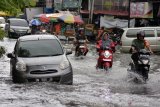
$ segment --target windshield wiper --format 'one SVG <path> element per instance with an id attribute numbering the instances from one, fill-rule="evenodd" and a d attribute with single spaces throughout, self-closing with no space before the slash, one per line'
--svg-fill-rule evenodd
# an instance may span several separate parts
<path id="1" fill-rule="evenodd" d="M 51 56 L 58 56 L 63 54 L 54 54 L 52 55 L 48 55 Z"/>
<path id="2" fill-rule="evenodd" d="M 33 57 L 46 57 L 50 55 L 36 55 L 34 56 L 30 56 Z"/>
<path id="3" fill-rule="evenodd" d="M 43 57 L 54 56 L 58 56 L 63 54 L 54 54 L 52 55 L 40 55 L 30 56 L 33 57 Z"/>

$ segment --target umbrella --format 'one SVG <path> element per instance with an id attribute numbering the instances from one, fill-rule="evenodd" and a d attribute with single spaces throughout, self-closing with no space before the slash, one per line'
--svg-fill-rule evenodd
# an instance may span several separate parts
<path id="1" fill-rule="evenodd" d="M 83 24 L 84 22 L 80 16 L 79 14 L 78 16 L 74 16 L 75 23 Z"/>
<path id="2" fill-rule="evenodd" d="M 71 14 L 65 14 L 61 16 L 58 18 L 58 19 L 65 22 L 66 23 L 74 23 L 74 16 Z"/>
<path id="3" fill-rule="evenodd" d="M 50 18 L 46 17 L 46 14 L 43 14 L 39 17 L 40 21 L 47 23 L 51 22 L 50 21 Z"/>
<path id="4" fill-rule="evenodd" d="M 61 16 L 57 19 L 64 21 L 66 23 L 82 23 L 83 25 L 84 21 L 81 19 L 80 15 L 76 16 L 75 16 L 71 14 L 65 14 Z"/>
<path id="5" fill-rule="evenodd" d="M 42 22 L 46 23 L 53 22 L 58 22 L 57 18 L 63 14 L 60 13 L 56 13 L 52 14 L 43 14 L 35 15 L 34 17 L 38 19 Z"/>
<path id="6" fill-rule="evenodd" d="M 41 25 L 41 22 L 37 19 L 32 19 L 30 22 L 31 25 L 36 25 L 37 26 Z"/>
<path id="7" fill-rule="evenodd" d="M 58 22 L 58 19 L 57 21 L 58 17 L 62 16 L 62 14 L 60 13 L 54 13 L 52 14 L 46 14 L 46 17 L 50 19 L 51 22 Z"/>

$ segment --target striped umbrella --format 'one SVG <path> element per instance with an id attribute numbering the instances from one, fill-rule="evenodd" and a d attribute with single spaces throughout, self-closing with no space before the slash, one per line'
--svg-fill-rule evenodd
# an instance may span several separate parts
<path id="1" fill-rule="evenodd" d="M 58 22 L 57 18 L 58 20 L 58 17 L 62 16 L 62 13 L 54 13 L 52 14 L 46 14 L 46 17 L 50 19 L 51 22 Z"/>
<path id="2" fill-rule="evenodd" d="M 80 16 L 81 15 L 75 16 L 71 14 L 65 14 L 61 16 L 58 18 L 58 19 L 65 22 L 66 23 L 76 23 L 83 24 L 84 22 Z"/>
<path id="3" fill-rule="evenodd" d="M 37 26 L 41 25 L 41 22 L 37 19 L 32 19 L 30 22 L 31 25 L 36 25 Z"/>
<path id="4" fill-rule="evenodd" d="M 80 16 L 79 14 L 78 16 L 74 16 L 74 23 L 76 23 L 83 24 L 84 22 Z"/>
<path id="5" fill-rule="evenodd" d="M 65 14 L 57 18 L 60 20 L 65 22 L 66 23 L 74 23 L 75 22 L 74 17 L 72 14 Z"/>

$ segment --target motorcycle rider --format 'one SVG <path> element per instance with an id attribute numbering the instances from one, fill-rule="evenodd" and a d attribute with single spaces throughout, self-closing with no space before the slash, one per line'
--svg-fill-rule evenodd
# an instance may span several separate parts
<path id="1" fill-rule="evenodd" d="M 137 32 L 137 38 L 132 41 L 132 43 L 130 51 L 132 53 L 131 57 L 136 67 L 138 66 L 136 66 L 138 63 L 138 51 L 141 49 L 145 49 L 145 48 L 150 51 L 150 53 L 154 54 L 153 53 L 153 52 L 150 47 L 150 45 L 148 41 L 144 39 L 145 35 L 145 32 L 143 30 L 139 30 L 141 31 Z"/>
<path id="2" fill-rule="evenodd" d="M 115 52 L 115 45 L 113 41 L 111 40 L 109 36 L 111 36 L 106 32 L 104 32 L 102 36 L 101 40 L 98 41 L 96 46 L 97 50 L 98 53 L 99 51 L 99 57 L 97 62 L 97 66 L 96 66 L 97 68 L 100 63 L 100 50 L 103 50 L 104 49 L 105 51 L 106 47 L 107 47 L 111 49 L 112 49 L 113 52 Z"/>
<path id="3" fill-rule="evenodd" d="M 96 46 L 98 52 L 100 49 L 105 49 L 107 47 L 111 48 L 113 51 L 114 53 L 115 51 L 115 47 L 114 42 L 110 39 L 109 35 L 110 36 L 107 32 L 104 32 L 102 36 L 101 41 L 100 39 L 97 43 L 97 48 Z"/>
<path id="4" fill-rule="evenodd" d="M 84 55 L 85 57 L 88 52 L 88 48 L 87 43 L 89 42 L 87 38 L 84 34 L 84 29 L 82 28 L 81 27 L 78 31 L 78 32 L 74 41 L 75 47 L 76 45 L 75 51 L 75 55 L 77 55 L 78 51 L 80 45 L 83 44 L 86 48 Z"/>

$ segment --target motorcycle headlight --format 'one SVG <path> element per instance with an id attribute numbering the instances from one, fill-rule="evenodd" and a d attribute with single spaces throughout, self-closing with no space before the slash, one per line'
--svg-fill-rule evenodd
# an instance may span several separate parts
<path id="1" fill-rule="evenodd" d="M 64 61 L 60 64 L 60 69 L 64 70 L 65 69 L 69 67 L 69 62 L 66 60 Z"/>
<path id="2" fill-rule="evenodd" d="M 104 54 L 105 57 L 107 58 L 111 55 L 109 51 L 105 51 Z"/>
<path id="3" fill-rule="evenodd" d="M 143 65 L 144 64 L 148 64 L 149 62 L 149 60 L 142 60 Z"/>
<path id="4" fill-rule="evenodd" d="M 31 33 L 31 29 L 30 28 L 27 32 L 27 33 Z"/>
<path id="5" fill-rule="evenodd" d="M 47 32 L 45 31 L 47 30 L 42 30 L 43 33 Z"/>
<path id="6" fill-rule="evenodd" d="M 22 72 L 26 71 L 26 64 L 22 62 L 17 62 L 16 65 L 16 70 L 20 71 L 24 71 Z"/>
<path id="7" fill-rule="evenodd" d="M 10 28 L 10 32 L 14 32 L 14 30 Z"/>

